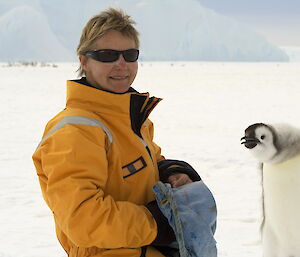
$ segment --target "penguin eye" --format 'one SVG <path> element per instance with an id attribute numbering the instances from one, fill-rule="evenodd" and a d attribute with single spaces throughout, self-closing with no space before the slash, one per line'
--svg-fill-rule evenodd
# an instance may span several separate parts
<path id="1" fill-rule="evenodd" d="M 265 135 L 262 135 L 261 138 L 262 140 L 265 139 Z"/>

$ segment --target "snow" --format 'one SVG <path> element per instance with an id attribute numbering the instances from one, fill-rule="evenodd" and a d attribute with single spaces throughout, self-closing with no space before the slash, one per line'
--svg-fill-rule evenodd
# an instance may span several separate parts
<path id="1" fill-rule="evenodd" d="M 148 91 L 153 95 L 164 98 L 150 116 L 155 125 L 155 141 L 162 147 L 164 155 L 169 158 L 183 159 L 191 164 L 198 172 L 214 194 L 218 208 L 218 224 L 216 236 L 220 257 L 246 257 L 261 256 L 259 229 L 261 217 L 260 180 L 256 162 L 240 144 L 240 140 L 246 127 L 255 122 L 286 122 L 300 127 L 299 113 L 300 85 L 300 63 L 236 63 L 216 62 L 212 63 L 202 62 L 141 62 L 134 87 L 141 92 Z M 1 133 L 0 164 L 1 168 L 0 179 L 0 257 L 41 257 L 66 256 L 56 239 L 52 214 L 43 200 L 31 156 L 40 140 L 46 122 L 65 106 L 65 80 L 76 78 L 77 63 L 56 63 L 57 66 L 10 66 L 5 63 L 0 63 L 1 120 L 0 127 Z"/>
<path id="2" fill-rule="evenodd" d="M 141 34 L 141 60 L 148 61 L 167 61 L 172 60 L 201 61 L 288 61 L 288 57 L 284 51 L 268 42 L 260 35 L 247 26 L 232 19 L 219 14 L 212 10 L 204 7 L 196 0 L 185 0 L 184 4 L 179 0 L 124 0 L 120 1 L 114 0 L 90 0 L 88 5 L 80 0 L 54 0 L 50 1 L 36 0 L 32 2 L 28 0 L 15 0 L 9 4 L 0 3 L 0 35 L 2 39 L 0 53 L 0 61 L 21 61 L 25 60 L 48 61 L 73 61 L 77 59 L 75 51 L 83 27 L 89 18 L 110 6 L 123 9 L 137 21 L 137 28 Z M 19 24 L 11 27 L 6 24 Z M 19 10 L 26 7 L 27 11 Z"/>

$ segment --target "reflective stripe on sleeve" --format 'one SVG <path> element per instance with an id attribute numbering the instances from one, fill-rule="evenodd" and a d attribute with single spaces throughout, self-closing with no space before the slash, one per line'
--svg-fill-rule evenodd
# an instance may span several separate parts
<path id="1" fill-rule="evenodd" d="M 58 130 L 66 125 L 70 124 L 75 125 L 84 125 L 100 127 L 103 129 L 106 134 L 107 134 L 110 145 L 113 141 L 113 138 L 111 132 L 106 128 L 104 124 L 97 120 L 89 118 L 82 116 L 67 116 L 57 123 L 45 136 L 39 144 L 37 148 L 50 136 Z"/>

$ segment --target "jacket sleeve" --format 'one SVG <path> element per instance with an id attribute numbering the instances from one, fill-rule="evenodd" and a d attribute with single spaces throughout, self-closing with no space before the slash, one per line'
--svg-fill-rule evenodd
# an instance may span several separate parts
<path id="1" fill-rule="evenodd" d="M 47 138 L 39 148 L 40 163 L 41 167 L 38 173 L 45 200 L 53 212 L 57 223 L 60 228 L 76 246 L 87 247 L 95 246 L 101 248 L 134 248 L 150 244 L 157 237 L 157 225 L 151 213 L 145 206 L 141 206 L 125 201 L 115 201 L 111 196 L 104 193 L 108 176 L 107 160 L 105 146 L 105 133 L 96 127 L 72 125 L 67 125 Z"/>
<path id="2" fill-rule="evenodd" d="M 158 166 L 160 179 L 163 183 L 167 183 L 168 181 L 169 176 L 176 174 L 180 174 L 180 173 L 188 175 L 193 182 L 202 180 L 201 179 L 201 178 L 194 168 L 189 164 L 186 162 L 177 160 L 165 159 L 158 162 Z"/>

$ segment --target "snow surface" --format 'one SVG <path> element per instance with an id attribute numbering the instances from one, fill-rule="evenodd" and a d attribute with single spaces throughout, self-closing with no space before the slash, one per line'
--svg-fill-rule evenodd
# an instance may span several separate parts
<path id="1" fill-rule="evenodd" d="M 85 1 L 77 0 L 53 0 L 49 1 L 39 0 L 15 0 L 9 3 L 1 1 L 0 2 L 0 36 L 1 40 L 0 61 L 21 61 L 25 60 L 48 61 L 76 61 L 76 50 L 83 27 L 88 20 L 94 15 L 110 6 L 123 9 L 137 21 L 137 28 L 141 34 L 141 60 L 148 61 L 164 61 L 168 60 L 203 61 L 288 61 L 288 56 L 284 51 L 268 42 L 260 35 L 245 25 L 225 16 L 221 15 L 210 9 L 202 7 L 198 0 L 185 0 L 183 5 L 182 0 L 100 0 L 89 0 L 88 5 Z"/>
<path id="2" fill-rule="evenodd" d="M 240 144 L 240 140 L 246 127 L 255 122 L 286 122 L 300 127 L 299 111 L 300 87 L 299 63 L 252 63 L 160 62 L 141 62 L 139 66 L 139 73 L 134 84 L 135 88 L 141 92 L 148 91 L 153 95 L 165 98 L 150 115 L 155 124 L 155 140 L 161 146 L 166 157 L 186 160 L 194 166 L 214 194 L 218 208 L 218 224 L 216 236 L 220 257 L 246 257 L 261 256 L 259 229 L 261 215 L 260 206 L 260 180 L 257 170 L 257 163 Z M 1 78 L 0 91 L 1 98 L 0 149 L 0 257 L 62 257 L 66 256 L 56 239 L 52 214 L 43 200 L 31 156 L 40 140 L 46 122 L 65 106 L 65 80 L 76 78 L 77 63 L 59 63 L 54 66 L 10 66 L 5 63 L 0 64 L 0 74 Z"/>

